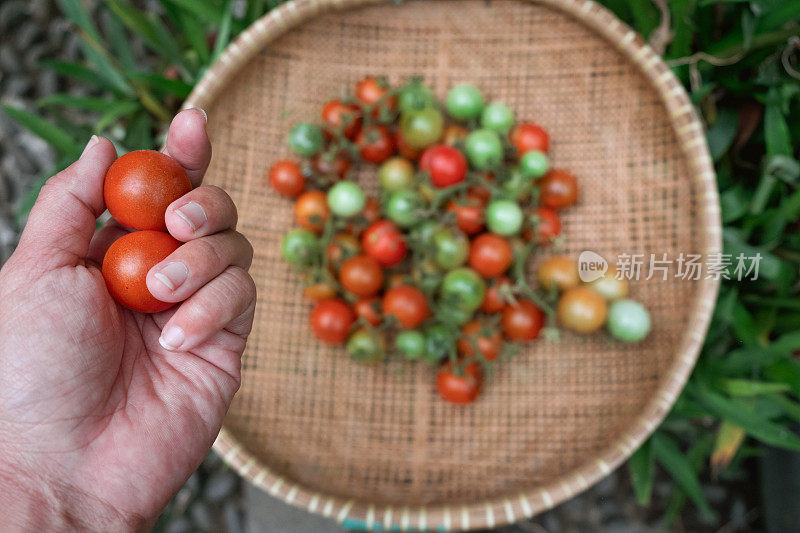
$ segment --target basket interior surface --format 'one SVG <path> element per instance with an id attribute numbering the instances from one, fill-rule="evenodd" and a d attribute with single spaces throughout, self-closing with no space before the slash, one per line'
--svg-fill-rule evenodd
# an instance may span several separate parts
<path id="1" fill-rule="evenodd" d="M 519 356 L 499 364 L 476 404 L 460 408 L 439 400 L 434 387 L 434 370 L 419 364 L 396 362 L 374 368 L 351 363 L 342 348 L 321 345 L 309 330 L 310 305 L 303 299 L 301 277 L 280 259 L 280 237 L 293 225 L 292 202 L 277 196 L 264 182 L 265 169 L 278 158 L 290 156 L 285 137 L 292 124 L 302 120 L 317 121 L 321 104 L 366 75 L 386 75 L 393 83 L 420 74 L 441 99 L 452 85 L 468 81 L 514 109 L 519 119 L 536 121 L 550 131 L 552 164 L 575 172 L 581 186 L 579 204 L 563 213 L 565 252 L 573 257 L 589 248 L 615 263 L 618 254 L 700 253 L 696 190 L 659 96 L 638 70 L 606 41 L 567 15 L 533 4 L 511 0 L 449 2 L 430 0 L 323 14 L 303 24 L 268 45 L 231 80 L 208 108 L 214 157 L 205 182 L 226 188 L 240 208 L 239 228 L 255 246 L 252 272 L 260 294 L 256 320 L 243 361 L 243 382 L 224 425 L 247 452 L 275 472 L 313 491 L 380 504 L 407 505 L 479 501 L 550 483 L 601 453 L 643 410 L 676 355 L 698 285 L 674 278 L 632 282 L 632 295 L 646 304 L 653 318 L 653 333 L 639 345 L 614 344 L 601 334 L 585 337 L 565 333 L 558 344 L 541 339 L 525 345 Z M 356 177 L 372 194 L 377 193 L 375 165 L 359 170 Z"/>

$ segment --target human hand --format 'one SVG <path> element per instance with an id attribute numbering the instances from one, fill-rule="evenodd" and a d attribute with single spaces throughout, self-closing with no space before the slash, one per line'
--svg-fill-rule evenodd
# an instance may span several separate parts
<path id="1" fill-rule="evenodd" d="M 39 195 L 16 251 L 0 271 L 0 509 L 0 529 L 97 529 L 107 531 L 149 527 L 172 495 L 198 466 L 212 444 L 240 381 L 240 359 L 254 316 L 255 286 L 247 271 L 252 258 L 252 247 L 236 229 L 237 214 L 231 198 L 219 188 L 199 185 L 212 155 L 203 112 L 191 109 L 178 114 L 170 127 L 165 150 L 186 169 L 194 189 L 168 207 L 165 221 L 172 236 L 185 244 L 148 273 L 148 289 L 159 300 L 182 303 L 164 312 L 148 316 L 121 308 L 109 295 L 99 266 L 110 243 L 128 231 L 112 220 L 95 233 L 96 218 L 105 210 L 102 181 L 117 152 L 107 139 L 92 138 L 78 161 L 48 181 Z"/>

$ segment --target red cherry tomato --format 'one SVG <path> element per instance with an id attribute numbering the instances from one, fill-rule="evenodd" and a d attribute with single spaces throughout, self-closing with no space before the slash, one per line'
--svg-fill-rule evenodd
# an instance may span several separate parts
<path id="1" fill-rule="evenodd" d="M 380 303 L 379 298 L 371 298 L 359 300 L 354 306 L 357 317 L 364 318 L 371 326 L 378 326 L 382 321 L 382 317 L 380 313 Z"/>
<path id="2" fill-rule="evenodd" d="M 377 260 L 380 265 L 384 267 L 392 266 L 400 262 L 405 256 L 407 252 L 407 245 L 402 235 L 395 224 L 389 221 L 382 220 L 372 224 L 364 233 L 362 237 L 362 247 L 365 253 Z"/>
<path id="3" fill-rule="evenodd" d="M 313 191 L 308 191 L 299 196 L 295 203 L 294 214 L 296 222 L 302 227 L 316 233 L 320 233 L 323 229 L 324 225 L 330 214 L 326 199 L 326 195 L 321 191 L 315 190 Z"/>
<path id="4" fill-rule="evenodd" d="M 323 175 L 330 176 L 334 176 L 339 179 L 344 178 L 350 168 L 351 164 L 349 158 L 343 154 L 338 154 L 332 158 L 322 154 L 316 154 L 312 160 L 312 165 L 315 171 Z"/>
<path id="5" fill-rule="evenodd" d="M 128 153 L 118 158 L 109 168 L 105 177 L 103 194 L 105 203 L 111 215 L 124 226 L 135 229 L 166 231 L 165 214 L 169 205 L 190 191 L 192 187 L 185 170 L 172 158 L 160 152 L 152 150 L 141 150 Z"/>
<path id="6" fill-rule="evenodd" d="M 552 243 L 553 239 L 561 234 L 561 224 L 560 219 L 557 213 L 551 209 L 540 207 L 536 212 L 538 220 L 533 231 L 527 228 L 523 235 L 527 240 L 531 240 L 534 236 L 534 230 L 537 244 L 541 246 L 548 246 Z"/>
<path id="7" fill-rule="evenodd" d="M 505 336 L 510 340 L 531 340 L 536 338 L 539 334 L 542 328 L 544 321 L 544 316 L 542 310 L 529 300 L 518 300 L 517 304 L 512 305 L 508 305 L 504 308 L 502 316 L 502 326 Z"/>
<path id="8" fill-rule="evenodd" d="M 466 177 L 467 169 L 467 162 L 465 157 L 459 150 L 447 145 L 435 145 L 426 149 L 421 156 L 419 166 L 421 170 L 425 170 L 430 174 L 431 182 L 435 187 L 444 188 L 460 182 Z"/>
<path id="9" fill-rule="evenodd" d="M 535 150 L 547 153 L 549 149 L 549 136 L 545 130 L 536 124 L 530 123 L 521 123 L 512 129 L 509 135 L 510 142 L 516 147 L 519 157 L 529 151 Z"/>
<path id="10" fill-rule="evenodd" d="M 324 282 L 319 282 L 304 288 L 303 294 L 308 299 L 317 302 L 328 299 L 335 298 L 336 294 L 336 289 L 331 284 Z"/>
<path id="11" fill-rule="evenodd" d="M 372 106 L 378 103 L 388 91 L 388 85 L 383 83 L 373 76 L 369 76 L 364 78 L 357 83 L 355 92 L 357 100 L 368 106 Z M 383 100 L 382 104 L 375 107 L 372 111 L 372 116 L 376 118 L 379 114 L 380 107 L 384 106 L 391 110 L 395 109 L 397 102 L 397 96 L 392 96 Z"/>
<path id="12" fill-rule="evenodd" d="M 511 246 L 508 241 L 497 235 L 490 233 L 484 233 L 474 239 L 470 248 L 469 261 L 469 265 L 477 272 L 485 277 L 493 277 L 501 275 L 508 269 L 512 261 L 512 251 Z"/>
<path id="13" fill-rule="evenodd" d="M 495 330 L 489 335 L 481 331 L 484 327 L 479 320 L 473 320 L 464 325 L 461 329 L 462 335 L 457 344 L 459 353 L 463 356 L 467 358 L 475 356 L 475 345 L 477 345 L 478 350 L 484 358 L 491 361 L 495 359 L 499 356 L 502 345 L 502 337 L 500 332 Z"/>
<path id="14" fill-rule="evenodd" d="M 408 143 L 402 135 L 400 130 L 398 129 L 395 134 L 395 142 L 398 152 L 405 158 L 410 160 L 415 161 L 419 158 L 421 154 L 421 150 L 415 148 L 408 144 Z"/>
<path id="15" fill-rule="evenodd" d="M 344 262 L 339 273 L 340 282 L 344 288 L 359 297 L 367 297 L 375 295 L 380 289 L 383 283 L 383 272 L 378 262 L 373 258 L 368 256 L 360 255 L 351 258 Z"/>
<path id="16" fill-rule="evenodd" d="M 290 160 L 279 160 L 270 168 L 268 176 L 269 181 L 274 190 L 280 194 L 287 197 L 294 198 L 304 191 L 305 183 L 305 179 L 298 164 Z"/>
<path id="17" fill-rule="evenodd" d="M 506 305 L 506 301 L 500 297 L 499 290 L 503 285 L 511 285 L 510 279 L 506 277 L 500 277 L 495 280 L 487 287 L 484 298 L 480 308 L 483 312 L 491 314 L 501 312 Z"/>
<path id="18" fill-rule="evenodd" d="M 158 300 L 150 293 L 146 285 L 146 275 L 150 269 L 178 249 L 181 243 L 165 232 L 143 230 L 132 232 L 118 239 L 110 246 L 103 260 L 102 273 L 111 296 L 122 305 L 131 310 L 143 313 L 158 313 L 171 307 L 175 304 Z"/>
<path id="19" fill-rule="evenodd" d="M 371 126 L 361 129 L 356 138 L 355 142 L 359 148 L 359 152 L 363 160 L 377 164 L 381 163 L 396 153 L 393 138 L 386 127 L 382 126 Z"/>
<path id="20" fill-rule="evenodd" d="M 323 107 L 321 114 L 322 119 L 326 126 L 329 133 L 341 132 L 347 138 L 351 140 L 356 136 L 361 126 L 360 108 L 353 104 L 345 104 L 341 100 L 335 99 L 327 102 Z"/>
<path id="21" fill-rule="evenodd" d="M 416 288 L 411 286 L 400 286 L 391 289 L 386 292 L 383 299 L 383 312 L 384 316 L 393 316 L 397 318 L 402 328 L 409 329 L 413 328 L 417 326 L 428 317 L 429 311 L 426 298 L 423 293 Z"/>
<path id="22" fill-rule="evenodd" d="M 576 203 L 578 194 L 578 187 L 576 178 L 571 174 L 562 170 L 555 169 L 547 173 L 542 179 L 540 183 L 540 201 L 543 206 L 555 210 L 559 210 L 570 206 Z"/>
<path id="23" fill-rule="evenodd" d="M 451 201 L 447 206 L 447 210 L 455 212 L 457 225 L 466 235 L 472 235 L 481 231 L 484 226 L 483 202 L 477 197 L 468 195 L 466 203 L 458 203 Z"/>
<path id="24" fill-rule="evenodd" d="M 446 401 L 457 404 L 468 404 L 475 400 L 480 392 L 483 379 L 481 367 L 478 363 L 471 363 L 466 366 L 462 375 L 458 375 L 453 372 L 451 363 L 447 363 L 442 367 L 437 376 L 437 389 L 441 397 Z"/>
<path id="25" fill-rule="evenodd" d="M 350 330 L 356 319 L 354 311 L 343 300 L 337 299 L 330 299 L 318 303 L 311 313 L 311 324 L 312 330 L 316 337 L 324 342 L 332 344 L 338 344 L 343 343 L 348 339 Z"/>

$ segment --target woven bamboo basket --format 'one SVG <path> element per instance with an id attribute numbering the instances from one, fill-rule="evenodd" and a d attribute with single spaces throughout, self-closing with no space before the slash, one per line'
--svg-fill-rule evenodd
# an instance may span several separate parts
<path id="1" fill-rule="evenodd" d="M 580 337 L 566 334 L 559 343 L 536 341 L 498 368 L 478 402 L 457 408 L 437 398 L 432 368 L 401 362 L 367 368 L 350 362 L 343 351 L 316 343 L 308 328 L 309 305 L 302 299 L 300 279 L 279 257 L 280 236 L 292 225 L 291 202 L 277 198 L 264 184 L 264 170 L 275 160 L 289 155 L 285 137 L 293 122 L 317 119 L 321 104 L 366 75 L 387 75 L 394 83 L 418 74 L 442 97 L 454 83 L 469 82 L 512 107 L 519 117 L 545 125 L 553 137 L 552 160 L 576 174 L 582 186 L 579 205 L 564 213 L 565 251 L 574 257 L 587 247 L 614 261 L 619 253 L 711 254 L 720 252 L 720 213 L 714 174 L 701 123 L 680 83 L 641 38 L 600 5 L 586 0 L 425 0 L 397 4 L 384 0 L 295 0 L 271 12 L 238 37 L 203 78 L 184 105 L 207 109 L 214 156 L 205 181 L 226 188 L 240 208 L 240 230 L 255 244 L 253 271 L 260 297 L 254 328 L 243 361 L 243 383 L 214 447 L 243 477 L 272 495 L 355 528 L 466 530 L 497 526 L 535 515 L 582 491 L 621 464 L 661 422 L 685 384 L 701 347 L 719 287 L 714 279 L 633 281 L 632 293 L 649 307 L 655 327 L 646 341 L 635 346 L 611 342 L 604 336 Z M 374 166 L 356 177 L 369 191 L 376 191 Z"/>

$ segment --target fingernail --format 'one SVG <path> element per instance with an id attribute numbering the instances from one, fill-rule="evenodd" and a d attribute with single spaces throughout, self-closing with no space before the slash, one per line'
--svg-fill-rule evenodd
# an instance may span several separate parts
<path id="1" fill-rule="evenodd" d="M 170 326 L 162 331 L 159 341 L 162 347 L 168 350 L 173 351 L 177 350 L 182 345 L 185 340 L 185 333 L 180 327 L 174 326 Z"/>
<path id="2" fill-rule="evenodd" d="M 194 232 L 206 222 L 207 218 L 205 211 L 198 203 L 192 201 L 175 210 L 175 213 L 187 223 L 193 232 Z"/>
<path id="3" fill-rule="evenodd" d="M 193 109 L 199 111 L 203 116 L 206 123 L 208 120 L 208 116 L 206 111 L 202 108 L 199 107 L 195 107 L 191 109 Z"/>
<path id="4" fill-rule="evenodd" d="M 181 262 L 170 262 L 158 272 L 154 274 L 154 277 L 166 286 L 170 291 L 174 291 L 188 278 L 188 268 Z"/>
<path id="5" fill-rule="evenodd" d="M 89 149 L 94 146 L 99 142 L 99 137 L 95 135 L 93 135 L 87 143 L 83 151 L 82 152 L 81 157 L 86 154 Z"/>

